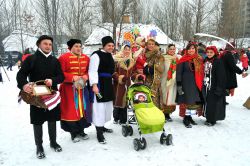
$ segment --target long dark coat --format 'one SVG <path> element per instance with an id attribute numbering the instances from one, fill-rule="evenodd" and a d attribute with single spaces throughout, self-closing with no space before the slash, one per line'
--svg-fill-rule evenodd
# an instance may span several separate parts
<path id="1" fill-rule="evenodd" d="M 204 82 L 203 88 L 202 90 L 205 102 L 204 107 L 204 114 L 207 120 L 208 121 L 213 123 L 217 121 L 218 120 L 224 120 L 225 118 L 225 112 L 226 106 L 225 108 L 225 103 L 226 87 L 225 89 L 226 78 L 224 65 L 222 61 L 216 58 L 210 59 L 207 58 L 205 61 L 205 77 L 204 81 L 207 77 L 210 80 Z M 209 63 L 211 67 L 206 67 Z"/>
<path id="2" fill-rule="evenodd" d="M 201 96 L 198 88 L 195 81 L 194 66 L 195 65 L 191 62 L 184 62 L 177 65 L 176 75 L 177 85 L 177 86 L 181 86 L 184 93 L 183 95 L 179 95 L 177 92 L 177 95 L 176 102 L 179 104 L 184 104 L 193 105 L 202 102 Z"/>
<path id="3" fill-rule="evenodd" d="M 224 56 L 221 57 L 223 58 L 221 58 L 224 64 L 227 81 L 226 79 L 226 89 L 232 89 L 237 88 L 237 82 L 236 73 L 238 74 L 242 74 L 243 71 L 235 64 L 234 58 L 231 52 L 229 51 L 227 51 Z"/>
<path id="4" fill-rule="evenodd" d="M 27 78 L 29 75 L 30 82 L 35 82 L 40 80 L 51 79 L 52 79 L 52 89 L 57 91 L 57 84 L 59 84 L 63 82 L 64 78 L 63 72 L 62 72 L 60 63 L 59 62 L 57 58 L 51 55 L 48 58 L 39 51 L 36 51 L 34 55 L 29 56 L 24 62 L 21 67 L 21 68 L 17 74 L 17 78 L 18 88 L 22 90 L 24 85 L 28 83 Z M 30 106 L 30 112 L 31 124 L 41 125 L 42 124 L 46 121 L 59 121 L 60 119 L 60 111 L 59 104 L 58 106 L 51 110 L 42 109 L 35 106 Z"/>

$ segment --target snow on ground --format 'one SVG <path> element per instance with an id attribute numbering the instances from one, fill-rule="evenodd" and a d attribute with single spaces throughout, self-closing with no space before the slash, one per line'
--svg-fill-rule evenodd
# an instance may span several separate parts
<path id="1" fill-rule="evenodd" d="M 16 87 L 16 82 L 15 78 L 17 70 L 16 66 L 12 72 L 8 71 L 11 81 L 8 82 L 3 71 L 2 72 L 5 82 L 0 84 L 0 165 L 9 166 L 45 166 L 63 165 L 86 166 L 123 165 L 136 166 L 140 165 L 161 166 L 170 166 L 172 165 L 179 166 L 183 165 L 188 166 L 215 166 L 219 165 L 234 166 L 248 166 L 250 162 L 250 110 L 245 109 L 242 105 L 249 96 L 250 92 L 249 83 L 250 77 L 243 79 L 239 75 L 239 87 L 236 91 L 234 97 L 228 98 L 229 106 L 227 106 L 227 115 L 226 120 L 219 122 L 215 127 L 208 127 L 204 126 L 204 118 L 194 117 L 198 124 L 191 129 L 185 128 L 182 123 L 182 119 L 178 116 L 178 111 L 174 112 L 173 117 L 174 122 L 165 124 L 165 128 L 168 133 L 172 133 L 174 138 L 174 146 L 166 146 L 160 145 L 159 140 L 161 133 L 157 133 L 145 135 L 148 145 L 146 150 L 137 152 L 133 149 L 132 142 L 134 138 L 139 136 L 135 126 L 133 126 L 134 130 L 134 136 L 125 138 L 121 135 L 121 126 L 110 123 L 107 125 L 115 130 L 113 134 L 105 134 L 108 143 L 104 145 L 97 143 L 95 130 L 93 126 L 86 130 L 91 139 L 77 143 L 72 143 L 69 134 L 60 129 L 60 125 L 58 122 L 58 142 L 63 148 L 63 152 L 59 153 L 54 152 L 49 146 L 49 140 L 47 132 L 47 124 L 44 124 L 44 147 L 46 155 L 46 159 L 40 160 L 36 158 L 32 126 L 29 123 L 29 107 L 23 102 L 20 106 L 17 102 L 17 96 L 19 91 Z"/>

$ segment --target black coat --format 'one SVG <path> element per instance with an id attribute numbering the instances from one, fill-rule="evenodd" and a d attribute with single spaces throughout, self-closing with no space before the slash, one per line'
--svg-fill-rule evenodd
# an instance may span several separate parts
<path id="1" fill-rule="evenodd" d="M 8 56 L 8 61 L 9 65 L 12 65 L 13 61 L 12 55 L 10 53 Z"/>
<path id="2" fill-rule="evenodd" d="M 204 63 L 205 67 L 205 77 L 204 81 L 207 77 L 208 78 L 207 85 L 205 80 L 204 83 L 202 92 L 204 97 L 203 97 L 205 102 L 204 107 L 204 113 L 207 120 L 207 121 L 211 122 L 215 122 L 218 120 L 224 120 L 225 118 L 225 109 L 226 109 L 225 105 L 226 87 L 225 89 L 226 78 L 224 65 L 222 61 L 222 60 L 215 58 L 210 60 L 207 58 Z M 207 69 L 206 68 L 206 62 L 211 62 L 209 63 L 213 66 L 211 68 Z"/>
<path id="3" fill-rule="evenodd" d="M 236 73 L 238 74 L 242 74 L 243 71 L 235 64 L 235 61 L 233 56 L 231 52 L 229 51 L 227 51 L 223 57 L 222 55 L 222 60 L 224 64 L 226 76 L 226 89 L 232 89 L 237 88 L 237 82 Z"/>
<path id="4" fill-rule="evenodd" d="M 29 77 L 30 82 L 36 82 L 36 81 L 48 79 L 52 79 L 52 89 L 54 90 L 58 90 L 57 88 L 57 84 L 59 84 L 63 82 L 64 78 L 63 72 L 62 72 L 60 63 L 59 62 L 57 58 L 51 55 L 50 56 L 46 58 L 40 51 L 36 51 L 34 55 L 29 56 L 24 62 L 21 67 L 21 68 L 17 74 L 17 78 L 18 88 L 22 90 L 24 85 L 28 83 L 27 79 L 28 75 Z M 57 107 L 50 111 L 36 107 L 37 106 L 30 106 L 30 112 L 31 124 L 35 124 L 40 125 L 44 123 L 46 121 L 55 121 L 60 120 L 60 111 L 59 104 Z"/>
<path id="5" fill-rule="evenodd" d="M 201 94 L 201 93 L 198 88 L 195 81 L 194 66 L 194 64 L 189 62 L 184 62 L 182 63 L 177 65 L 176 75 L 177 85 L 177 86 L 181 86 L 184 93 L 183 95 L 178 95 L 178 92 L 176 102 L 179 104 L 187 104 L 191 105 L 200 103 L 201 101 L 202 103 Z"/>

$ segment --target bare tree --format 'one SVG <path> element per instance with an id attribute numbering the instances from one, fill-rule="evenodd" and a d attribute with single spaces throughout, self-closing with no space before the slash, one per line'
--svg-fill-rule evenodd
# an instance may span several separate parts
<path id="1" fill-rule="evenodd" d="M 152 15 L 153 19 L 156 24 L 161 30 L 167 34 L 169 34 L 169 18 L 168 20 L 169 16 L 168 7 L 165 6 L 166 5 L 155 4 L 154 9 L 153 11 L 157 11 L 158 12 L 153 12 Z M 162 6 L 164 6 L 164 7 L 163 9 Z M 167 2 L 166 0 L 165 3 Z"/>
<path id="2" fill-rule="evenodd" d="M 222 6 L 222 13 L 220 31 L 220 35 L 221 35 L 228 38 L 228 39 L 233 38 L 235 38 L 234 39 L 239 37 L 242 35 L 241 30 L 242 21 L 241 18 L 240 2 L 232 0 L 226 0 L 228 1 L 223 1 Z"/>
<path id="3" fill-rule="evenodd" d="M 143 12 L 142 3 L 142 1 L 140 0 L 133 0 L 130 5 L 129 10 L 130 13 L 133 20 L 133 23 L 137 23 L 136 24 L 141 22 L 142 21 L 141 16 Z"/>
<path id="4" fill-rule="evenodd" d="M 87 35 L 88 25 L 90 25 L 92 19 L 93 19 L 90 6 L 90 0 L 78 0 L 74 1 L 70 0 L 66 3 L 64 11 L 66 11 L 68 12 L 64 14 L 64 21 L 66 24 L 66 28 L 70 36 L 82 39 L 86 38 Z"/>
<path id="5" fill-rule="evenodd" d="M 143 0 L 143 2 L 141 2 L 141 7 L 143 10 L 141 13 L 140 18 L 141 16 L 141 23 L 145 24 L 149 24 L 153 22 L 154 18 L 153 17 L 153 12 L 157 12 L 156 13 L 160 11 L 158 10 L 154 11 L 155 7 L 156 4 L 157 6 L 157 3 L 153 5 L 151 1 L 152 0 Z"/>
<path id="6" fill-rule="evenodd" d="M 219 0 L 216 2 L 216 6 L 214 14 L 214 19 L 209 22 L 211 23 L 215 23 L 211 25 L 214 27 L 212 29 L 211 27 L 211 32 L 209 33 L 213 34 L 213 32 L 218 35 L 219 35 L 220 31 L 221 17 L 221 6 L 222 2 L 223 1 Z"/>
<path id="7" fill-rule="evenodd" d="M 110 31 L 113 35 L 113 36 L 114 41 L 117 41 L 117 35 L 116 33 L 118 28 L 120 32 L 122 30 L 123 20 L 123 16 L 127 14 L 129 14 L 129 10 L 128 10 L 131 3 L 135 1 L 133 0 L 99 0 L 98 5 L 96 6 L 100 6 L 100 10 L 102 13 L 101 21 L 97 21 L 97 23 L 96 25 L 100 27 L 105 28 Z M 107 24 L 99 24 L 101 23 L 111 23 L 111 30 L 105 26 Z M 119 40 L 121 33 L 118 37 L 118 42 Z"/>
<path id="8" fill-rule="evenodd" d="M 44 33 L 45 32 L 52 36 L 54 40 L 53 51 L 54 49 L 55 54 L 57 54 L 57 47 L 59 43 L 61 35 L 58 34 L 59 29 L 62 28 L 61 19 L 60 21 L 61 15 L 61 1 L 59 0 L 37 0 L 34 2 L 32 2 L 34 8 L 37 12 L 39 16 L 40 22 L 39 20 L 39 25 L 42 29 Z"/>
<path id="9" fill-rule="evenodd" d="M 2 7 L 3 3 L 4 5 L 5 0 L 1 0 L 0 3 L 0 7 Z"/>
<path id="10" fill-rule="evenodd" d="M 181 17 L 180 22 L 179 30 L 181 34 L 182 38 L 182 40 L 187 41 L 191 39 L 192 38 L 193 30 L 193 23 L 192 25 L 193 19 L 193 14 L 190 9 L 190 7 L 187 3 L 189 2 L 185 2 L 180 8 L 180 11 L 182 11 L 180 14 Z"/>
<path id="11" fill-rule="evenodd" d="M 24 40 L 22 34 L 22 29 L 23 29 L 21 17 L 23 11 L 21 8 L 21 1 L 19 0 L 12 0 L 7 3 L 5 3 L 1 2 L 2 11 L 1 16 L 2 14 L 1 25 L 1 39 L 2 49 L 4 49 L 6 43 L 3 43 L 4 38 L 11 34 L 13 30 L 19 30 L 20 34 L 19 32 L 20 36 L 15 36 L 20 40 L 22 51 L 21 49 L 21 53 L 24 49 Z M 0 51 L 3 52 L 3 51 L 4 50 Z"/>
<path id="12" fill-rule="evenodd" d="M 190 8 L 194 15 L 195 19 L 194 21 L 195 25 L 195 33 L 198 33 L 203 32 L 203 29 L 207 22 L 206 22 L 212 14 L 216 11 L 217 3 L 211 3 L 211 0 L 191 0 L 193 1 L 188 2 L 188 6 L 189 4 Z"/>
<path id="13" fill-rule="evenodd" d="M 165 0 L 160 4 L 156 4 L 156 5 L 154 8 L 152 15 L 157 26 L 158 25 L 170 38 L 175 40 L 180 38 L 179 37 L 180 33 L 179 33 L 177 28 L 179 25 L 180 20 L 179 17 L 180 13 L 179 12 L 179 0 L 174 0 L 168 1 L 170 0 Z"/>

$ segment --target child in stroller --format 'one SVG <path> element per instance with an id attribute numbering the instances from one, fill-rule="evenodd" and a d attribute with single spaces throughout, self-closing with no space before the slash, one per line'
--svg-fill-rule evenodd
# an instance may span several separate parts
<path id="1" fill-rule="evenodd" d="M 135 124 L 138 126 L 138 130 L 140 135 L 139 139 L 135 138 L 133 142 L 134 148 L 137 151 L 141 149 L 145 149 L 147 144 L 145 138 L 141 136 L 143 135 L 141 134 L 146 134 L 158 132 L 162 131 L 162 133 L 160 139 L 160 143 L 162 144 L 171 145 L 172 143 L 172 135 L 170 134 L 166 135 L 164 127 L 165 121 L 165 117 L 162 111 L 156 107 L 153 103 L 151 96 L 151 92 L 150 88 L 145 85 L 141 83 L 137 83 L 130 86 L 127 93 L 128 107 L 134 112 L 130 115 L 128 111 L 127 116 L 128 114 L 128 119 L 126 124 L 122 126 L 122 132 L 123 136 L 127 137 L 128 135 L 131 136 L 133 135 L 133 129 L 131 125 L 131 124 Z"/>

